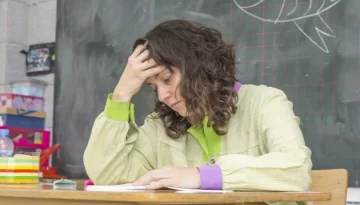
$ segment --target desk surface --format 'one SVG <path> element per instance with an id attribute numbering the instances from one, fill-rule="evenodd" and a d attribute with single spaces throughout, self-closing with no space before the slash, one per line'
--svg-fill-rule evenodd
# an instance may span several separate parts
<path id="1" fill-rule="evenodd" d="M 0 204 L 6 204 L 8 203 L 13 205 L 22 204 L 26 204 L 28 205 L 35 204 L 39 205 L 44 204 L 54 204 L 64 202 L 67 204 L 118 204 L 174 204 L 238 204 L 244 202 L 250 202 L 256 204 L 255 202 L 280 201 L 323 201 L 331 199 L 331 193 L 309 192 L 244 192 L 222 193 L 176 193 L 175 190 L 154 190 L 134 192 L 93 192 L 83 191 L 83 186 L 78 186 L 77 190 L 54 190 L 52 185 L 29 186 L 5 185 L 0 185 Z"/>

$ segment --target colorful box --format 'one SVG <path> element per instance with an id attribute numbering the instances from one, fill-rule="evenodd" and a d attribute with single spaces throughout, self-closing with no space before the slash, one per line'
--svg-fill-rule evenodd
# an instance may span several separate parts
<path id="1" fill-rule="evenodd" d="M 43 130 L 45 126 L 45 122 L 46 114 L 45 112 L 37 111 L 32 111 L 19 109 L 11 108 L 6 108 L 2 107 L 4 108 L 0 108 L 0 126 L 5 126 L 18 127 L 32 129 L 38 129 Z"/>
<path id="2" fill-rule="evenodd" d="M 44 111 L 44 98 L 40 97 L 32 96 L 28 95 L 12 94 L 4 93 L 0 93 L 0 108 L 11 108 L 28 110 L 37 111 Z"/>
<path id="3" fill-rule="evenodd" d="M 0 129 L 7 129 L 9 130 L 9 134 L 10 140 L 11 138 L 14 143 L 14 147 L 21 147 L 38 148 L 43 150 L 49 148 L 50 146 L 50 131 L 45 130 L 29 129 L 22 128 L 16 127 L 4 126 L 0 126 Z"/>
<path id="4" fill-rule="evenodd" d="M 50 146 L 50 142 L 51 132 L 46 130 L 27 129 L 15 127 L 4 126 L 0 126 L 0 129 L 8 129 L 9 131 L 9 138 L 13 141 L 14 145 L 14 155 L 17 154 L 22 154 L 26 153 L 37 152 L 41 153 L 44 150 L 49 148 Z M 49 160 L 47 160 L 44 164 L 44 166 L 49 166 Z"/>
<path id="5" fill-rule="evenodd" d="M 14 157 L 0 157 L 0 183 L 19 184 L 30 184 L 39 183 L 40 157 L 38 153 L 27 153 L 23 155 L 14 155 Z"/>

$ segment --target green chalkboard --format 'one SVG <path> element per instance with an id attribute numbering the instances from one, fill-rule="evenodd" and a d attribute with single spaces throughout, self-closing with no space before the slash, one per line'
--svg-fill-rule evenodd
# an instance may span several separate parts
<path id="1" fill-rule="evenodd" d="M 312 157 L 315 169 L 338 168 L 349 169 L 349 186 L 359 186 L 360 170 L 360 75 L 359 71 L 360 43 L 359 23 L 360 15 L 360 1 L 355 0 L 216 0 L 74 0 L 58 0 L 57 7 L 55 103 L 54 128 L 55 142 L 63 144 L 54 161 L 63 173 L 71 177 L 87 177 L 83 165 L 83 153 L 89 137 L 94 119 L 103 109 L 107 94 L 113 90 L 124 68 L 134 40 L 144 34 L 161 21 L 178 18 L 192 20 L 217 28 L 224 34 L 226 40 L 235 42 L 237 59 L 242 63 L 237 66 L 237 78 L 244 83 L 263 84 L 283 89 L 294 104 L 294 111 L 301 119 L 301 125 L 307 144 L 313 151 Z M 154 96 L 145 86 L 134 99 L 137 123 L 141 125 L 145 117 L 153 108 Z"/>

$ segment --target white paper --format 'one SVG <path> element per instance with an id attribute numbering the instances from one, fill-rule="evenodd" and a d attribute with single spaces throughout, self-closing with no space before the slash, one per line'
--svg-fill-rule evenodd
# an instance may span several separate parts
<path id="1" fill-rule="evenodd" d="M 146 186 L 135 186 L 130 183 L 126 184 L 116 185 L 103 185 L 105 186 L 99 185 L 90 185 L 86 187 L 86 191 L 97 191 L 116 192 L 131 192 L 142 191 L 146 190 Z M 208 190 L 194 189 L 190 189 L 174 187 L 167 187 L 167 188 L 175 190 L 177 190 L 176 193 L 227 193 L 232 192 L 234 191 L 228 190 Z"/>
<path id="2" fill-rule="evenodd" d="M 116 185 L 103 185 L 105 186 L 99 185 L 89 185 L 86 187 L 86 191 L 101 191 L 112 192 L 116 192 L 127 191 L 125 192 L 132 191 L 139 191 L 146 190 L 146 187 L 144 186 L 135 186 L 130 183 L 126 184 Z"/>

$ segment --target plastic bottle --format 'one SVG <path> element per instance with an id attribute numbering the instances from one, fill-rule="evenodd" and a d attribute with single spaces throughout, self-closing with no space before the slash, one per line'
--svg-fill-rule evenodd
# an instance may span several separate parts
<path id="1" fill-rule="evenodd" d="M 14 151 L 14 145 L 13 141 L 9 138 L 9 130 L 7 129 L 0 129 L 0 157 L 12 157 L 12 155 Z"/>

